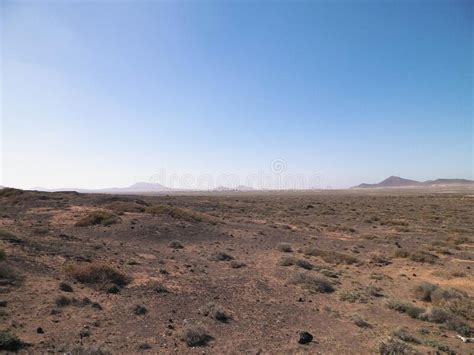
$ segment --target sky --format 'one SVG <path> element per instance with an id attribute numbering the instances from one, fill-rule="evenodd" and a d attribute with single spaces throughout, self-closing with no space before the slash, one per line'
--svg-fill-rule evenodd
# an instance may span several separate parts
<path id="1" fill-rule="evenodd" d="M 217 180 L 224 175 L 244 177 L 261 174 L 317 177 L 317 187 L 348 187 L 364 182 L 377 182 L 391 175 L 420 180 L 443 178 L 473 178 L 473 45 L 474 1 L 245 1 L 3 1 L 0 5 L 1 55 L 1 185 L 23 188 L 40 187 L 72 187 L 95 188 L 130 185 L 138 181 L 169 182 L 168 176 L 178 176 L 179 185 L 203 176 Z"/>

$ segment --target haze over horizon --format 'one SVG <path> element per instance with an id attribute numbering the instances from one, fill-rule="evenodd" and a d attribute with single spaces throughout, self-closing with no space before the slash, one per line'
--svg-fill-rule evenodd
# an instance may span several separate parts
<path id="1" fill-rule="evenodd" d="M 130 185 L 139 181 L 148 181 L 163 169 L 169 174 L 198 176 L 232 174 L 243 177 L 261 172 L 271 173 L 274 162 L 283 162 L 285 174 L 318 175 L 321 186 L 346 187 L 381 181 L 391 175 L 422 181 L 443 178 L 473 179 L 473 1 L 393 2 L 200 2 L 33 2 L 1 1 L 0 6 L 1 53 L 1 164 L 0 185 L 23 188 L 40 187 L 100 188 Z"/>

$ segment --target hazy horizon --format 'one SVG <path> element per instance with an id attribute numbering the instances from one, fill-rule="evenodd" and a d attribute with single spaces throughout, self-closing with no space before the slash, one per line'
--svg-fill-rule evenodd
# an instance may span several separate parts
<path id="1" fill-rule="evenodd" d="M 1 55 L 1 185 L 23 188 L 40 187 L 102 188 L 127 186 L 139 181 L 155 181 L 161 171 L 184 178 L 190 177 L 233 175 L 243 177 L 260 173 L 317 176 L 320 187 L 342 188 L 381 181 L 391 175 L 422 181 L 440 178 L 473 179 L 473 1 L 393 2 L 358 1 L 354 2 L 216 2 L 212 1 L 178 2 L 36 2 L 2 1 L 0 5 Z"/>

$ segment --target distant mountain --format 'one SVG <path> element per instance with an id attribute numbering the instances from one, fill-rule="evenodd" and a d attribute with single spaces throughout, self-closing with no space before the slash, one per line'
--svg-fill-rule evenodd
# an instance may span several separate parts
<path id="1" fill-rule="evenodd" d="M 474 185 L 474 181 L 465 179 L 444 179 L 430 180 L 422 182 L 414 180 L 407 179 L 395 176 L 391 176 L 386 179 L 378 183 L 372 184 L 363 183 L 352 188 L 389 188 L 412 187 L 436 187 L 450 185 Z"/>
<path id="2" fill-rule="evenodd" d="M 68 188 L 49 189 L 38 187 L 33 187 L 32 190 L 44 191 L 49 192 L 70 191 L 74 191 L 82 193 L 141 193 L 158 192 L 162 192 L 171 191 L 172 189 L 157 183 L 139 182 L 127 187 L 118 187 L 112 188 L 92 189 Z"/>

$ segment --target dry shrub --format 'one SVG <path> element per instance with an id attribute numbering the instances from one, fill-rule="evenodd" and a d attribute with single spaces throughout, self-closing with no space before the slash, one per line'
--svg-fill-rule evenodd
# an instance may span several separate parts
<path id="1" fill-rule="evenodd" d="M 424 251 L 417 251 L 415 252 L 410 254 L 409 257 L 412 260 L 417 262 L 421 262 L 433 264 L 437 262 L 439 258 L 439 257 L 431 253 Z"/>
<path id="2" fill-rule="evenodd" d="M 416 350 L 404 342 L 400 340 L 390 337 L 380 343 L 379 348 L 379 355 L 396 355 L 413 354 L 417 354 Z"/>
<path id="3" fill-rule="evenodd" d="M 296 274 L 290 279 L 291 283 L 299 285 L 304 288 L 312 292 L 325 293 L 330 293 L 334 292 L 334 288 L 331 282 L 327 279 L 323 277 L 304 272 L 300 272 Z"/>
<path id="4" fill-rule="evenodd" d="M 224 323 L 228 322 L 231 318 L 223 308 L 223 307 L 212 302 L 210 302 L 203 306 L 199 309 L 199 313 L 203 315 Z"/>
<path id="5" fill-rule="evenodd" d="M 370 328 L 372 327 L 370 323 L 369 323 L 361 317 L 359 315 L 355 315 L 351 317 L 352 320 L 355 325 L 361 328 Z"/>
<path id="6" fill-rule="evenodd" d="M 182 208 L 168 205 L 154 205 L 146 208 L 146 212 L 151 214 L 158 215 L 167 215 L 175 219 L 182 220 L 190 222 L 205 222 L 213 224 L 217 224 L 218 220 L 214 217 L 201 212 L 191 210 L 186 208 Z"/>
<path id="7" fill-rule="evenodd" d="M 394 257 L 399 258 L 409 258 L 407 257 L 411 254 L 405 249 L 403 249 L 399 248 L 401 249 L 396 249 L 394 253 Z"/>
<path id="8" fill-rule="evenodd" d="M 246 263 L 241 261 L 236 260 L 232 260 L 230 263 L 230 266 L 235 269 L 241 268 L 246 266 Z"/>
<path id="9" fill-rule="evenodd" d="M 405 249 L 397 249 L 394 253 L 394 257 L 399 258 L 408 258 L 414 261 L 418 262 L 434 264 L 439 260 L 439 257 L 431 253 L 424 251 L 418 250 L 420 251 L 410 252 Z"/>
<path id="10" fill-rule="evenodd" d="M 291 244 L 282 242 L 277 245 L 277 250 L 282 251 L 280 252 L 285 252 L 289 253 L 293 251 L 292 248 Z"/>
<path id="11" fill-rule="evenodd" d="M 279 265 L 284 266 L 291 266 L 295 265 L 304 269 L 308 270 L 312 270 L 314 267 L 314 265 L 308 261 L 303 259 L 299 259 L 294 257 L 284 257 L 280 260 Z"/>
<path id="12" fill-rule="evenodd" d="M 88 214 L 79 220 L 75 224 L 76 226 L 83 227 L 101 224 L 104 225 L 109 225 L 120 222 L 120 220 L 117 216 L 109 212 L 105 211 L 95 211 Z"/>
<path id="13" fill-rule="evenodd" d="M 419 316 L 419 319 L 430 322 L 434 323 L 443 324 L 450 330 L 456 330 L 461 329 L 467 327 L 467 324 L 457 316 L 446 310 L 436 307 L 432 307 L 425 312 Z"/>
<path id="14" fill-rule="evenodd" d="M 129 213 L 140 213 L 145 211 L 145 206 L 134 201 L 115 201 L 102 206 L 105 208 L 114 212 L 118 214 Z"/>
<path id="15" fill-rule="evenodd" d="M 234 259 L 234 257 L 224 252 L 220 251 L 219 252 L 215 252 L 210 258 L 210 260 L 217 261 L 230 261 Z"/>
<path id="16" fill-rule="evenodd" d="M 69 276 L 79 282 L 89 285 L 104 288 L 113 284 L 122 287 L 126 286 L 131 281 L 129 277 L 118 271 L 110 266 L 103 264 L 88 264 L 90 265 L 69 266 L 66 271 Z"/>
<path id="17" fill-rule="evenodd" d="M 182 334 L 182 338 L 186 343 L 190 347 L 201 346 L 205 346 L 213 338 L 208 334 L 207 330 L 200 326 L 192 324 L 187 324 L 184 328 Z"/>
<path id="18" fill-rule="evenodd" d="M 183 249 L 184 247 L 181 242 L 177 240 L 175 240 L 171 241 L 168 245 L 168 247 L 172 248 L 173 249 Z"/>
<path id="19" fill-rule="evenodd" d="M 412 318 L 417 318 L 426 311 L 424 310 L 426 309 L 410 304 L 395 300 L 389 300 L 386 304 L 388 308 L 395 310 L 401 313 L 405 313 L 411 317 Z"/>
<path id="20" fill-rule="evenodd" d="M 439 286 L 426 282 L 422 282 L 415 287 L 414 291 L 416 298 L 422 301 L 429 302 L 431 302 L 431 296 L 434 290 L 435 291 L 438 287 Z"/>
<path id="21" fill-rule="evenodd" d="M 449 288 L 445 289 L 429 283 L 424 282 L 415 287 L 415 296 L 422 301 L 431 302 L 436 306 L 444 309 L 457 315 L 470 320 L 474 319 L 474 300 L 468 296 L 467 292 L 454 288 Z"/>
<path id="22" fill-rule="evenodd" d="M 349 290 L 351 291 L 346 291 L 342 292 L 340 296 L 340 300 L 352 303 L 358 302 L 359 303 L 366 303 L 368 302 L 368 298 L 366 294 L 363 291 L 359 290 Z"/>
<path id="23" fill-rule="evenodd" d="M 14 244 L 18 244 L 23 242 L 23 240 L 13 233 L 7 230 L 0 228 L 0 240 L 3 240 Z"/>
<path id="24" fill-rule="evenodd" d="M 6 351 L 9 352 L 15 352 L 21 349 L 24 345 L 22 341 L 16 336 L 12 334 L 7 331 L 0 331 L 0 350 Z"/>
<path id="25" fill-rule="evenodd" d="M 22 275 L 14 268 L 9 265 L 5 261 L 1 261 L 0 264 L 0 285 L 16 285 L 20 284 L 23 279 Z"/>
<path id="26" fill-rule="evenodd" d="M 324 250 L 313 247 L 311 247 L 304 250 L 304 254 L 307 255 L 315 256 L 319 257 L 326 262 L 330 263 L 339 264 L 354 264 L 358 262 L 357 258 L 351 255 L 339 252 L 328 250 Z"/>
<path id="27" fill-rule="evenodd" d="M 420 344 L 421 342 L 419 339 L 410 334 L 409 330 L 405 327 L 397 327 L 392 333 L 392 335 L 406 342 L 412 342 L 410 343 Z"/>

